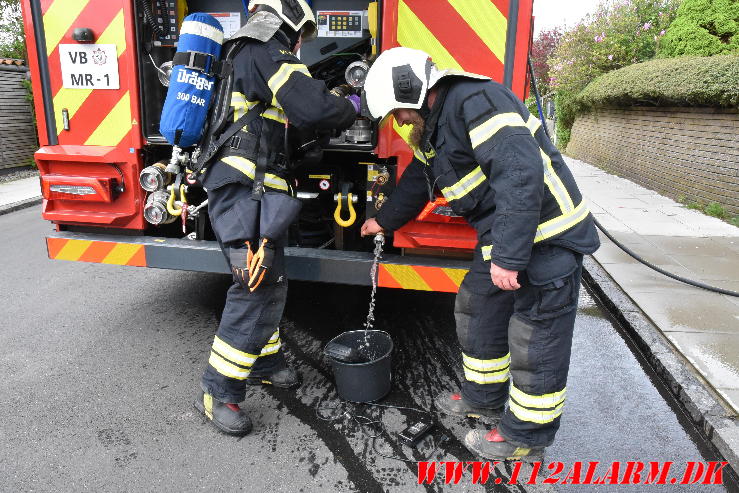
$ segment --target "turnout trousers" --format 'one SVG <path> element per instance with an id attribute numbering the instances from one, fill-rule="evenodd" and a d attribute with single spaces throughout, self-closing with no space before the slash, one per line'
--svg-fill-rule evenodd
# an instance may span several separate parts
<path id="1" fill-rule="evenodd" d="M 281 347 L 279 325 L 283 312 L 287 294 L 287 283 L 284 264 L 284 239 L 276 242 L 275 257 L 272 267 L 268 270 L 262 283 L 254 292 L 250 292 L 240 277 L 234 274 L 233 282 L 227 293 L 226 302 L 201 383 L 203 390 L 221 402 L 238 403 L 245 399 L 246 378 L 267 376 L 286 367 L 286 362 Z M 251 198 L 251 187 L 240 183 L 230 183 L 208 192 L 210 218 L 216 237 L 229 265 L 243 270 L 246 256 L 246 241 L 255 242 L 253 225 L 258 219 L 258 202 Z"/>
<path id="2" fill-rule="evenodd" d="M 497 430 L 506 440 L 518 446 L 535 447 L 551 445 L 559 426 L 565 400 L 573 332 L 578 300 L 582 267 L 582 255 L 560 246 L 546 244 L 534 246 L 528 269 L 519 273 L 518 280 L 521 287 L 515 291 L 503 291 L 493 285 L 490 276 L 490 263 L 483 261 L 478 248 L 469 272 L 462 283 L 455 304 L 455 316 L 459 341 L 462 348 L 464 376 L 462 391 L 464 399 L 478 406 L 496 408 L 508 404 Z"/>

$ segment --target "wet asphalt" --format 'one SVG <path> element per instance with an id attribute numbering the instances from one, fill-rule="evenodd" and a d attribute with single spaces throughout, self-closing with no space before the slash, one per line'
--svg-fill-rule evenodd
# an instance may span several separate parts
<path id="1" fill-rule="evenodd" d="M 417 486 L 417 465 L 382 457 L 377 452 L 413 460 L 463 461 L 476 459 L 463 447 L 463 437 L 469 428 L 489 428 L 485 423 L 435 414 L 433 399 L 439 392 L 457 389 L 462 369 L 452 316 L 453 296 L 383 289 L 378 292 L 376 328 L 390 332 L 394 342 L 392 392 L 381 403 L 426 409 L 434 413 L 435 431 L 416 451 L 399 444 L 395 435 L 424 413 L 341 403 L 335 391 L 331 369 L 321 355 L 324 344 L 342 331 L 360 329 L 366 317 L 369 289 L 334 285 L 292 282 L 281 329 L 290 361 L 303 375 L 303 385 L 296 391 L 250 386 L 243 407 L 254 420 L 254 432 L 241 440 L 218 433 L 193 410 L 192 404 L 230 281 L 227 276 L 47 260 L 43 235 L 52 229 L 35 207 L 0 217 L 0 267 L 2 274 L 0 332 L 0 389 L 0 491 L 223 491 L 512 491 L 516 492 L 583 491 L 730 491 L 733 486 L 570 486 L 541 484 L 551 471 L 543 470 L 535 485 L 495 485 L 496 476 L 507 483 L 514 465 L 497 466 L 488 486 L 473 485 L 468 474 L 458 485 L 445 486 L 440 478 L 432 485 Z M 547 450 L 546 463 L 562 461 L 567 472 L 574 461 L 674 461 L 680 477 L 687 461 L 716 460 L 648 371 L 592 298 L 583 289 L 577 321 L 566 408 L 556 443 Z M 381 429 L 359 424 L 364 419 L 382 422 Z M 532 467 L 524 465 L 520 474 L 527 482 Z"/>

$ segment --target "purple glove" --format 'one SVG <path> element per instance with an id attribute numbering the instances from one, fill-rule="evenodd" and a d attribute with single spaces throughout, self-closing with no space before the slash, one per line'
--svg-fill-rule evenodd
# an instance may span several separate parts
<path id="1" fill-rule="evenodd" d="M 359 96 L 354 94 L 353 94 L 346 96 L 346 98 L 349 102 L 351 102 L 354 107 L 356 113 L 359 114 L 361 113 L 361 100 Z"/>

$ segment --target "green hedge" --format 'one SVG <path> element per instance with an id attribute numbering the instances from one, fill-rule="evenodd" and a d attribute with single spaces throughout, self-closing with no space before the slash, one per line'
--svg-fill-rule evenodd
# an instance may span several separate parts
<path id="1" fill-rule="evenodd" d="M 635 105 L 739 107 L 739 55 L 718 55 L 711 57 L 686 57 L 666 59 L 658 59 L 633 65 L 607 73 L 595 79 L 577 97 L 577 106 L 580 111 L 586 111 L 590 108 L 604 106 L 631 106 Z"/>
<path id="2" fill-rule="evenodd" d="M 659 45 L 658 55 L 663 58 L 687 55 L 709 56 L 739 51 L 739 2 L 735 0 L 683 0 L 678 10 L 676 19 L 669 27 Z"/>

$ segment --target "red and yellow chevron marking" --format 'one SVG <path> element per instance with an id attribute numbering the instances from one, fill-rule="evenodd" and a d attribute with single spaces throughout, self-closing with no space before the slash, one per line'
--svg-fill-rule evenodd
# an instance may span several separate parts
<path id="1" fill-rule="evenodd" d="M 145 246 L 134 244 L 57 238 L 47 238 L 47 246 L 49 258 L 55 260 L 64 260 L 143 267 L 147 266 L 146 261 Z"/>
<path id="2" fill-rule="evenodd" d="M 389 264 L 380 264 L 378 272 L 378 286 L 381 287 L 416 290 L 457 293 L 467 271 L 463 269 L 433 267 Z"/>
<path id="3" fill-rule="evenodd" d="M 397 19 L 397 43 L 402 46 L 419 49 L 429 53 L 439 68 L 450 68 L 488 75 L 498 80 L 502 80 L 506 48 L 507 17 L 508 4 L 506 0 L 403 0 L 398 0 Z"/>
<path id="4" fill-rule="evenodd" d="M 135 69 L 127 51 L 126 15 L 130 15 L 121 0 L 42 0 L 43 21 L 49 60 L 55 122 L 60 144 L 81 145 L 118 146 L 132 130 L 133 120 L 131 94 L 128 88 L 129 73 Z M 71 89 L 62 87 L 61 63 L 59 52 L 59 43 L 75 43 L 71 38 L 74 27 L 90 27 L 96 35 L 95 44 L 115 44 L 117 51 L 119 66 L 120 90 Z M 70 130 L 64 130 L 62 115 L 64 108 L 69 112 Z"/>

